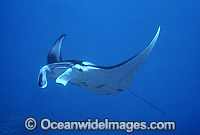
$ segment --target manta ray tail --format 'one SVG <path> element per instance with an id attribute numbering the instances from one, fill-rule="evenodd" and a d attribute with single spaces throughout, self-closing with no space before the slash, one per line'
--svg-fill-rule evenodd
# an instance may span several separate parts
<path id="1" fill-rule="evenodd" d="M 159 108 L 158 107 L 154 105 L 150 102 L 138 95 L 129 90 L 130 93 L 135 96 L 142 100 L 156 109 L 164 115 L 167 116 L 167 114 Z"/>
<path id="2" fill-rule="evenodd" d="M 58 38 L 53 45 L 50 51 L 49 52 L 47 59 L 47 62 L 48 64 L 55 63 L 62 61 L 61 52 L 61 46 L 64 39 L 66 35 L 64 34 Z"/>

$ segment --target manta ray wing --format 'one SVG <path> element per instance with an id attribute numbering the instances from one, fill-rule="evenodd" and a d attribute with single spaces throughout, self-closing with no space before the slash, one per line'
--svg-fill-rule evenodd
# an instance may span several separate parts
<path id="1" fill-rule="evenodd" d="M 64 39 L 66 35 L 64 33 L 63 35 L 59 37 L 53 45 L 50 51 L 49 52 L 47 59 L 47 62 L 48 64 L 55 63 L 62 61 L 61 52 L 61 46 Z"/>
<path id="2" fill-rule="evenodd" d="M 86 67 L 91 68 L 91 69 L 86 72 L 78 73 L 77 73 L 76 77 L 75 77 L 69 81 L 69 82 L 73 84 L 78 85 L 90 91 L 94 92 L 98 94 L 109 95 L 115 95 L 119 93 L 120 91 L 127 90 L 131 85 L 133 80 L 136 73 L 145 61 L 149 55 L 153 48 L 156 42 L 159 35 L 160 30 L 160 26 L 155 36 L 151 42 L 145 49 L 135 56 L 117 65 L 109 67 L 105 67 L 92 65 L 85 65 Z"/>

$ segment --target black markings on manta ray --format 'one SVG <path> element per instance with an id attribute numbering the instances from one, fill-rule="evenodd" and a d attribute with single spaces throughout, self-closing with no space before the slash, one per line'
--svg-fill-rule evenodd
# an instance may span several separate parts
<path id="1" fill-rule="evenodd" d="M 67 83 L 73 84 L 84 88 L 90 91 L 98 94 L 107 95 L 116 95 L 123 91 L 127 90 L 131 85 L 134 78 L 136 74 L 139 69 L 143 64 L 149 55 L 153 48 L 157 40 L 160 30 L 160 26 L 155 36 L 148 46 L 142 51 L 136 55 L 125 61 L 119 64 L 110 67 L 98 66 L 89 62 L 74 60 L 62 60 L 61 53 L 61 46 L 64 39 L 66 35 L 63 35 L 57 39 L 57 41 L 53 45 L 48 55 L 47 61 L 47 65 L 43 66 L 40 71 L 38 79 L 39 86 L 44 89 L 47 85 L 47 77 L 55 79 L 57 83 L 63 84 L 65 87 Z"/>

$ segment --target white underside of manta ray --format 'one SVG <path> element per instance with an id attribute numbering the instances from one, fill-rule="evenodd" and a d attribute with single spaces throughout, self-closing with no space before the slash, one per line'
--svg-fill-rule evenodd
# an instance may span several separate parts
<path id="1" fill-rule="evenodd" d="M 64 61 L 61 57 L 61 46 L 64 39 L 66 35 L 63 35 L 59 38 L 57 40 L 52 47 L 48 55 L 47 64 L 41 68 L 38 79 L 39 86 L 44 89 L 47 85 L 47 77 L 55 79 L 57 83 L 63 84 L 64 86 L 68 83 L 74 84 L 84 88 L 90 91 L 98 94 L 107 95 L 116 95 L 123 91 L 127 90 L 131 85 L 134 78 L 136 74 L 139 69 L 143 64 L 149 55 L 153 48 L 157 40 L 160 31 L 160 27 L 159 27 L 155 36 L 148 46 L 142 51 L 136 55 L 125 61 L 119 64 L 112 66 L 108 67 L 98 66 L 89 62 L 74 60 L 70 60 Z"/>

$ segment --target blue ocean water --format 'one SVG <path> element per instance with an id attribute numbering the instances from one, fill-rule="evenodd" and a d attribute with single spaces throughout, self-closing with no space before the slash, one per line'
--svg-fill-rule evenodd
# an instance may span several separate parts
<path id="1" fill-rule="evenodd" d="M 25 120 L 29 117 L 33 117 L 38 121 L 44 118 L 48 118 L 54 121 L 85 121 L 89 118 L 93 119 L 97 118 L 103 121 L 106 118 L 112 121 L 176 121 L 176 131 L 134 131 L 133 134 L 188 134 L 195 135 L 200 134 L 200 128 L 199 124 L 200 118 L 200 81 L 199 77 L 200 73 L 200 66 L 199 62 L 200 54 L 200 23 L 199 19 L 200 9 L 200 0 L 87 0 L 61 0 L 57 1 L 51 0 L 0 0 L 0 60 L 1 64 L 0 69 L 0 135 L 33 135 L 78 134 L 82 135 L 91 134 L 128 134 L 124 131 L 52 131 L 54 130 L 43 131 L 39 126 L 33 131 L 28 131 L 24 126 Z M 67 60 L 73 59 L 89 61 L 98 65 L 107 66 L 111 66 L 119 63 L 135 55 L 148 45 L 154 36 L 159 26 L 161 26 L 161 31 L 157 43 L 149 57 L 137 74 L 130 90 L 152 103 L 167 113 L 166 117 L 153 107 L 126 91 L 115 96 L 109 95 L 98 95 L 85 90 L 75 85 L 69 84 L 65 87 L 55 83 L 55 80 L 48 79 L 48 87 L 44 89 L 39 88 L 37 78 L 40 68 L 46 64 L 46 58 L 49 50 L 54 42 L 64 32 L 67 36 L 63 44 L 62 51 L 63 58 Z"/>

